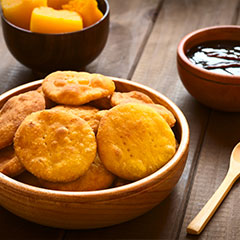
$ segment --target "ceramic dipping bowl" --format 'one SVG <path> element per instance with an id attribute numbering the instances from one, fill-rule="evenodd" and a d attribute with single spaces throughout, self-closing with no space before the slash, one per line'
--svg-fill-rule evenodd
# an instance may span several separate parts
<path id="1" fill-rule="evenodd" d="M 15 214 L 25 219 L 44 225 L 54 227 L 72 229 L 78 229 L 97 228 L 109 226 L 130 220 L 145 213 L 157 205 L 170 194 L 174 187 L 177 183 L 183 171 L 188 153 L 189 143 L 189 128 L 186 119 L 180 109 L 170 100 L 160 93 L 150 88 L 140 84 L 126 80 L 116 78 L 112 78 L 115 83 L 117 91 L 125 92 L 135 90 L 141 91 L 151 97 L 154 102 L 162 104 L 170 110 L 174 115 L 176 119 L 176 124 L 173 129 L 177 140 L 179 144 L 178 148 L 172 159 L 161 168 L 152 174 L 140 180 L 122 186 L 110 188 L 105 190 L 78 192 L 51 190 L 38 187 L 23 183 L 0 173 L 0 205 Z M 0 107 L 11 97 L 20 93 L 38 88 L 41 84 L 42 80 L 40 80 L 20 86 L 5 93 L 0 96 Z"/>
<path id="2" fill-rule="evenodd" d="M 7 46 L 12 55 L 21 63 L 31 69 L 38 72 L 49 73 L 58 70 L 77 70 L 84 67 L 95 59 L 96 59 L 103 49 L 107 41 L 109 30 L 109 16 L 110 12 L 109 5 L 107 0 L 98 0 L 98 6 L 104 15 L 101 20 L 90 26 L 79 31 L 66 33 L 54 34 L 49 34 L 35 33 L 16 26 L 6 20 L 1 11 L 3 35 Z"/>
<path id="3" fill-rule="evenodd" d="M 209 41 L 220 41 L 222 40 L 239 41 L 240 44 L 240 27 L 233 25 L 227 25 L 225 26 L 215 26 L 202 29 L 192 32 L 184 37 L 180 42 L 178 46 L 177 53 L 177 62 L 178 72 L 182 82 L 189 93 L 200 102 L 205 105 L 211 108 L 224 111 L 233 112 L 240 112 L 240 76 L 228 75 L 213 72 L 199 67 L 192 63 L 186 55 L 189 50 L 194 47 L 202 44 Z"/>

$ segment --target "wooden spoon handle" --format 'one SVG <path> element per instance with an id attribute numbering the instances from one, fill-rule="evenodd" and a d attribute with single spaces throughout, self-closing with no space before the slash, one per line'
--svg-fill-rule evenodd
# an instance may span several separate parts
<path id="1" fill-rule="evenodd" d="M 196 235 L 200 234 L 211 218 L 221 203 L 224 199 L 234 183 L 238 177 L 238 174 L 234 171 L 230 171 L 230 168 L 225 178 L 217 190 L 197 215 L 191 222 L 188 226 L 186 231 L 190 234 L 192 234 Z"/>

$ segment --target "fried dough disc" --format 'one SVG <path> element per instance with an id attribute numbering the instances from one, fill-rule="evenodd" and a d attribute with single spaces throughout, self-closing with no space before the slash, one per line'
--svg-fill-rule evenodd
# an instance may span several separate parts
<path id="1" fill-rule="evenodd" d="M 124 179 L 131 180 L 138 180 L 154 172 L 171 159 L 175 152 L 176 148 L 175 136 L 168 124 L 158 113 L 146 104 L 127 103 L 119 105 L 109 110 L 102 118 L 99 125 L 97 137 L 98 151 L 101 159 L 106 168 L 114 174 Z"/>
<path id="2" fill-rule="evenodd" d="M 112 94 L 115 89 L 115 84 L 111 79 L 100 74 L 91 74 L 86 72 L 64 71 L 59 71 L 52 73 L 45 78 L 42 84 L 44 94 L 52 100 L 56 102 L 61 104 L 72 105 L 81 105 L 97 99 L 105 97 Z"/>
<path id="3" fill-rule="evenodd" d="M 176 120 L 173 114 L 165 107 L 159 104 L 154 104 L 152 100 L 145 94 L 138 91 L 133 91 L 129 92 L 123 92 L 125 93 L 118 92 L 114 92 L 111 98 L 111 104 L 112 106 L 116 106 L 120 104 L 133 103 L 143 103 L 147 104 L 152 107 L 166 120 L 170 127 L 173 127 L 175 124 Z"/>
<path id="4" fill-rule="evenodd" d="M 63 183 L 57 182 L 59 183 L 55 183 L 39 179 L 40 182 L 42 186 L 51 189 L 67 191 L 89 191 L 105 189 L 111 186 L 115 178 L 115 176 L 106 169 L 97 155 L 94 161 L 91 165 L 88 171 L 82 176 L 76 180 L 71 182 Z"/>
<path id="5" fill-rule="evenodd" d="M 96 115 L 97 115 L 97 118 L 100 122 L 101 118 L 105 115 L 106 112 L 107 114 L 108 110 L 101 110 L 99 111 L 98 111 Z"/>
<path id="6" fill-rule="evenodd" d="M 75 180 L 86 172 L 95 158 L 96 154 L 96 142 L 94 133 L 92 129 L 86 121 L 70 113 L 67 113 L 63 111 L 43 110 L 32 114 L 25 118 L 15 134 L 14 143 L 16 154 L 27 170 L 36 176 L 45 180 L 52 181 L 60 181 L 65 182 Z"/>
<path id="7" fill-rule="evenodd" d="M 31 91 L 24 93 L 13 97 L 8 100 L 3 106 L 0 112 L 0 149 L 12 144 L 14 136 L 14 135 L 21 122 L 23 121 L 26 116 L 33 112 L 41 110 L 45 108 L 45 102 L 44 98 L 41 94 L 36 91 Z"/>
<path id="8" fill-rule="evenodd" d="M 92 101 L 89 103 L 90 105 L 102 110 L 110 109 L 112 107 L 110 101 L 111 97 L 109 94 L 109 96 L 102 98 Z"/>
<path id="9" fill-rule="evenodd" d="M 99 110 L 93 107 L 85 105 L 86 106 L 73 106 L 59 105 L 51 109 L 54 110 L 60 110 L 64 111 L 69 112 L 83 119 L 88 122 L 88 123 L 92 128 L 94 132 L 96 132 L 98 128 L 99 122 L 99 118 L 97 115 L 97 114 Z"/>
<path id="10" fill-rule="evenodd" d="M 165 107 L 163 105 L 157 104 L 149 104 L 147 105 L 153 108 L 166 120 L 170 127 L 173 127 L 175 125 L 176 121 L 175 117 L 174 116 L 171 111 L 170 111 Z"/>
<path id="11" fill-rule="evenodd" d="M 6 175 L 11 177 L 15 177 L 16 176 L 23 172 L 25 169 L 15 154 L 15 152 L 13 146 L 9 146 L 5 148 L 0 150 L 0 172 L 1 172 Z"/>
<path id="12" fill-rule="evenodd" d="M 121 104 L 123 104 L 131 102 L 140 103 L 144 103 L 153 104 L 153 103 L 152 99 L 145 94 L 141 92 L 137 91 L 131 91 L 129 92 L 115 92 L 112 94 L 111 101 L 111 106 L 115 106 Z"/>
<path id="13" fill-rule="evenodd" d="M 48 109 L 53 107 L 56 106 L 56 103 L 52 101 L 52 100 L 47 97 L 46 96 L 43 92 L 42 89 L 42 85 L 36 89 L 36 91 L 43 95 L 43 96 L 45 100 L 46 108 Z"/>
<path id="14" fill-rule="evenodd" d="M 99 125 L 101 119 L 105 114 L 108 110 L 101 110 L 97 112 L 96 117 L 98 119 L 98 123 L 97 128 L 95 133 L 97 133 Z"/>
<path id="15" fill-rule="evenodd" d="M 113 184 L 113 187 L 118 187 L 131 183 L 131 181 L 124 179 L 118 177 L 118 179 L 117 177 Z"/>

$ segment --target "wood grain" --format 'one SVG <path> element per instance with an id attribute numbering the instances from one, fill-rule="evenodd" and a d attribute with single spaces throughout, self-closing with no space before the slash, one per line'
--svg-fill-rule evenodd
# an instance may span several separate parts
<path id="1" fill-rule="evenodd" d="M 176 119 L 176 123 L 174 129 L 179 141 L 179 146 L 173 158 L 156 172 L 141 180 L 124 186 L 121 188 L 111 188 L 101 191 L 79 192 L 52 192 L 46 189 L 34 188 L 27 185 L 22 185 L 15 181 L 1 174 L 0 177 L 0 204 L 10 211 L 23 218 L 44 225 L 61 228 L 76 229 L 99 228 L 113 225 L 127 221 L 145 213 L 157 205 L 168 196 L 178 181 L 184 168 L 188 152 L 189 140 L 189 129 L 185 118 L 178 107 L 158 92 L 139 84 L 127 80 L 117 79 L 112 77 L 116 86 L 116 91 L 137 91 L 144 92 L 157 103 L 165 105 L 174 115 Z M 16 95 L 25 90 L 36 89 L 39 87 L 40 81 L 37 81 L 23 85 L 0 96 L 0 106 L 11 96 Z"/>
<path id="2" fill-rule="evenodd" d="M 223 181 L 216 191 L 201 210 L 188 226 L 187 228 L 187 232 L 191 234 L 194 234 L 199 235 L 204 229 L 207 224 L 211 219 L 214 214 L 217 210 L 220 205 L 231 189 L 233 185 L 240 175 L 240 143 L 238 143 L 234 148 L 231 154 L 228 172 L 227 173 Z"/>
<path id="3" fill-rule="evenodd" d="M 206 134 L 200 155 L 192 189 L 186 212 L 180 234 L 179 239 L 195 239 L 197 238 L 186 234 L 186 227 L 215 191 L 223 180 L 227 172 L 230 154 L 234 146 L 239 140 L 239 135 L 240 131 L 238 122 L 239 122 L 239 113 L 224 113 L 213 111 L 210 115 L 209 125 L 206 131 Z M 238 223 L 240 219 L 236 213 L 240 211 L 238 206 L 239 200 L 239 193 L 237 189 L 238 182 L 237 182 L 224 201 L 213 218 L 204 231 L 197 239 L 237 239 L 236 235 L 240 233 L 237 229 Z M 239 1 L 228 1 L 229 7 L 230 5 L 233 11 L 226 11 L 222 16 L 215 19 L 221 22 L 218 24 L 235 24 L 239 23 Z"/>
<path id="4" fill-rule="evenodd" d="M 161 1 L 157 0 L 143 1 L 145 0 L 124 1 L 110 0 L 111 14 L 111 21 L 110 32 L 108 42 L 103 52 L 96 61 L 89 65 L 85 70 L 92 72 L 97 72 L 110 75 L 122 77 L 127 77 L 144 45 L 149 32 L 151 29 L 155 15 Z M 7 211 L 0 207 L 0 215 L 4 217 L 0 217 L 0 232 L 1 238 L 6 239 L 63 239 L 64 235 L 64 231 L 40 226 L 21 219 L 11 214 Z M 8 51 L 2 37 L 2 32 L 0 32 L 0 52 L 2 60 L 0 66 L 1 81 L 0 82 L 0 94 L 12 88 L 27 82 L 44 77 L 42 74 L 33 72 L 16 61 Z M 138 22 L 132 20 L 132 15 L 133 13 L 135 18 Z M 83 232 L 78 231 L 78 235 Z M 98 238 L 96 234 L 94 238 Z"/>
<path id="5" fill-rule="evenodd" d="M 0 208 L 0 216 L 1 214 L 0 223 L 1 227 L 0 232 L 1 239 L 8 240 L 16 240 L 14 239 L 23 240 L 40 240 L 44 239 L 48 240 L 53 239 L 59 240 L 63 238 L 64 232 L 64 230 L 54 229 L 55 228 L 50 228 L 29 222 L 18 217 L 10 213 L 6 210 L 1 207 Z"/>
<path id="6" fill-rule="evenodd" d="M 190 142 L 190 152 L 186 167 L 183 175 L 175 190 L 171 196 L 171 201 L 162 208 L 166 211 L 163 218 L 158 221 L 159 225 L 167 225 L 167 228 L 159 229 L 158 237 L 161 236 L 160 239 L 177 239 L 180 229 L 176 230 L 177 228 L 181 228 L 181 224 L 188 198 L 188 194 L 191 186 L 192 177 L 198 160 L 199 152 L 202 148 L 202 142 L 208 121 L 210 110 L 199 104 L 192 98 L 189 95 L 183 87 L 178 77 L 175 58 L 177 46 L 181 38 L 186 34 L 196 29 L 208 26 L 220 24 L 231 24 L 235 16 L 238 3 L 238 1 L 203 1 L 177 1 L 172 0 L 164 2 L 151 35 L 146 45 L 139 63 L 133 76 L 132 80 L 144 83 L 160 91 L 172 99 L 184 112 L 189 122 L 191 135 Z M 171 208 L 172 205 L 176 208 L 170 213 L 165 210 L 167 208 Z"/>
<path id="7" fill-rule="evenodd" d="M 16 216 L 11 213 L 0 206 L 0 239 L 9 240 L 20 239 L 18 240 L 45 239 L 62 239 L 64 235 L 64 231 L 57 229 L 45 227 L 37 224 L 31 223 Z M 2 36 L 2 31 L 0 28 L 0 54 L 1 58 L 0 69 L 0 94 L 12 88 L 27 82 L 34 80 L 36 75 L 29 69 L 25 67 L 16 61 L 8 51 Z"/>
<path id="8" fill-rule="evenodd" d="M 125 0 L 121 1 L 113 0 L 109 1 L 111 11 L 110 12 L 110 35 L 106 46 L 99 58 L 87 67 L 86 70 L 92 72 L 96 72 L 112 76 L 130 79 L 129 75 L 136 64 L 148 37 L 154 23 L 156 13 L 159 9 L 162 0 L 150 0 L 146 1 L 132 0 L 131 1 Z"/>
<path id="9" fill-rule="evenodd" d="M 163 0 L 150 0 L 146 1 L 142 0 L 121 1 L 113 0 L 109 0 L 110 8 L 110 31 L 107 43 L 103 51 L 97 59 L 83 70 L 91 72 L 96 72 L 112 76 L 127 78 L 140 54 L 153 25 L 156 13 L 159 9 L 160 4 Z M 2 36 L 2 29 L 0 29 L 0 51 L 1 57 L 5 61 L 1 61 L 0 68 L 1 77 L 0 86 L 0 93 L 17 86 L 34 80 L 43 78 L 45 74 L 33 72 L 15 60 L 8 50 Z"/>
<path id="10" fill-rule="evenodd" d="M 199 160 L 197 171 L 195 176 L 190 198 L 189 201 L 180 236 L 180 240 L 185 238 L 192 239 L 192 236 L 186 235 L 186 228 L 195 215 L 197 214 L 220 185 L 226 175 L 229 164 L 229 158 L 233 148 L 239 140 L 240 132 L 239 124 L 240 118 L 240 114 L 238 113 L 227 114 L 221 112 L 213 111 L 207 130 Z M 236 230 L 239 225 L 240 218 L 238 212 L 240 211 L 239 206 L 239 198 L 240 192 L 238 187 L 239 183 L 237 182 L 229 193 L 227 197 L 206 227 L 198 239 L 236 239 L 235 237 L 238 231 Z"/>
<path id="11" fill-rule="evenodd" d="M 38 239 L 51 236 L 51 239 L 148 239 L 195 239 L 197 238 L 186 235 L 186 227 L 191 220 L 215 191 L 225 176 L 228 166 L 230 153 L 233 147 L 239 140 L 240 131 L 239 126 L 240 114 L 227 114 L 211 110 L 197 103 L 184 89 L 179 79 L 175 62 L 177 44 L 183 36 L 193 30 L 203 27 L 222 24 L 239 24 L 239 0 L 200 0 L 168 0 L 164 1 L 158 0 L 139 0 L 127 1 L 109 0 L 111 8 L 111 26 L 108 42 L 100 57 L 86 68 L 87 71 L 127 78 L 143 83 L 154 88 L 168 96 L 181 108 L 189 121 L 191 134 L 190 145 L 190 152 L 183 176 L 175 189 L 169 197 L 151 211 L 144 215 L 132 221 L 112 227 L 97 230 L 69 231 L 63 236 L 57 231 L 36 225 L 20 219 L 0 208 L 0 234 L 7 239 Z M 239 239 L 239 206 L 240 196 L 237 182 L 203 233 L 197 239 Z M 6 49 L 4 42 L 0 37 L 0 51 L 1 57 L 0 72 L 1 76 L 0 87 L 0 92 L 37 78 L 41 76 L 24 67 L 14 59 Z M 156 12 L 158 14 L 155 22 Z"/>
<path id="12" fill-rule="evenodd" d="M 25 67 L 14 59 L 14 58 L 7 49 L 7 47 L 4 41 L 2 33 L 2 29 L 0 27 L 0 53 L 1 57 L 0 72 L 1 76 L 0 85 L 0 94 L 10 89 L 22 84 L 30 81 L 34 79 L 34 76 L 31 70 Z"/>
<path id="13" fill-rule="evenodd" d="M 143 83 L 160 91 L 177 103 L 186 115 L 190 125 L 191 138 L 190 143 L 190 152 L 188 160 L 183 176 L 175 189 L 169 197 L 162 203 L 150 212 L 139 218 L 128 223 L 105 229 L 101 229 L 93 231 L 83 231 L 80 235 L 94 239 L 97 235 L 99 239 L 110 238 L 113 236 L 117 239 L 135 239 L 139 238 L 144 239 L 177 239 L 181 227 L 192 179 L 202 145 L 202 143 L 211 110 L 201 105 L 191 98 L 184 88 L 179 80 L 175 62 L 176 54 L 176 50 L 178 43 L 183 36 L 193 30 L 203 27 L 220 24 L 230 24 L 236 16 L 237 12 L 238 1 L 204 1 L 186 1 L 168 0 L 163 3 L 153 29 L 139 61 L 133 74 L 132 80 Z M 79 233 L 76 231 L 67 234 L 67 239 L 76 239 Z"/>
<path id="14" fill-rule="evenodd" d="M 102 230 L 96 230 L 96 232 L 84 232 L 84 236 L 89 236 L 93 239 L 96 235 L 100 238 L 115 236 L 120 239 L 123 238 L 174 239 L 177 235 L 176 226 L 181 226 L 181 220 L 187 197 L 184 192 L 189 183 L 187 180 L 191 175 L 191 167 L 194 168 L 195 161 L 198 156 L 198 150 L 200 146 L 205 127 L 208 119 L 208 114 L 209 110 L 196 103 L 186 92 L 179 81 L 176 81 L 177 75 L 175 63 L 175 53 L 178 42 L 184 34 L 200 26 L 198 21 L 192 26 L 189 22 L 192 17 L 197 18 L 192 13 L 197 14 L 203 10 L 200 2 L 195 10 L 196 1 L 192 5 L 190 1 L 185 2 L 181 1 L 168 1 L 163 4 L 155 26 L 135 71 L 132 80 L 144 83 L 166 94 L 178 103 L 186 113 L 190 124 L 191 132 L 195 137 L 191 139 L 192 145 L 189 158 L 191 162 L 186 166 L 184 175 L 182 181 L 168 199 L 149 213 L 144 216 L 129 223 Z M 77 237 L 78 232 L 73 232 L 68 235 L 69 239 Z M 212 5 L 212 11 L 216 8 Z M 223 13 L 224 9 L 218 12 Z M 205 0 L 205 5 L 209 4 Z M 168 48 L 165 47 L 168 44 Z M 154 222 L 152 219 L 156 219 Z M 205 20 L 207 21 L 210 17 Z"/>

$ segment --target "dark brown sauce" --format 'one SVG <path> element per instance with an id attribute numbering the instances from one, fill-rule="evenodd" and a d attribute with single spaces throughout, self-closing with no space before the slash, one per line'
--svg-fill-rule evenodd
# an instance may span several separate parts
<path id="1" fill-rule="evenodd" d="M 187 56 L 190 60 L 193 63 L 197 66 L 216 73 L 231 75 L 236 75 L 240 76 L 240 41 L 235 41 L 221 40 L 219 41 L 212 41 L 203 43 L 192 48 L 187 52 Z"/>

